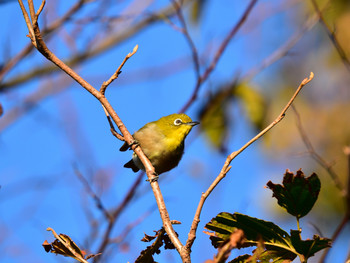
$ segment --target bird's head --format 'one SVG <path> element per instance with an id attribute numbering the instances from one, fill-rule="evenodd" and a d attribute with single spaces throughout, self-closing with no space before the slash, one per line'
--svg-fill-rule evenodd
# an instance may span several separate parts
<path id="1" fill-rule="evenodd" d="M 198 122 L 193 121 L 190 117 L 185 114 L 181 113 L 182 114 L 172 114 L 161 118 L 157 121 L 155 123 L 163 132 L 166 136 L 171 138 L 175 137 L 180 140 L 184 140 L 185 138 L 191 130 L 193 126 L 194 126 L 200 123 Z"/>

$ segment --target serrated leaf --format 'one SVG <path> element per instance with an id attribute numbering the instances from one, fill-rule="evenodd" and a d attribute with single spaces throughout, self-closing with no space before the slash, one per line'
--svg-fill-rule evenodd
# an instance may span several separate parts
<path id="1" fill-rule="evenodd" d="M 312 240 L 301 240 L 300 237 L 299 231 L 295 230 L 291 230 L 291 241 L 297 252 L 301 254 L 307 259 L 314 255 L 317 252 L 325 248 L 330 247 L 331 247 L 331 239 L 319 237 L 318 235 L 314 235 Z"/>
<path id="2" fill-rule="evenodd" d="M 242 104 L 244 110 L 250 122 L 254 125 L 257 130 L 261 130 L 265 124 L 265 120 L 267 105 L 264 98 L 261 93 L 260 93 L 248 83 L 244 82 L 238 85 L 233 91 L 235 97 L 239 99 Z"/>
<path id="3" fill-rule="evenodd" d="M 282 247 L 286 248 L 291 247 L 290 235 L 286 232 L 273 223 L 238 213 L 230 214 L 231 213 L 222 212 L 210 221 L 205 227 L 207 229 L 215 232 L 215 236 L 221 240 L 212 244 L 217 247 L 225 240 L 227 239 L 236 228 L 243 230 L 247 241 L 246 243 L 251 246 L 255 245 L 262 239 L 266 245 L 273 244 L 278 244 Z"/>
<path id="4" fill-rule="evenodd" d="M 326 238 L 322 238 L 316 235 L 312 240 L 301 240 L 299 233 L 299 231 L 291 230 L 291 236 L 289 234 L 273 223 L 238 213 L 233 214 L 221 212 L 207 224 L 204 228 L 215 233 L 208 233 L 214 247 L 221 246 L 230 236 L 235 230 L 239 229 L 243 230 L 245 238 L 245 243 L 241 247 L 257 246 L 257 248 L 252 256 L 246 255 L 238 257 L 229 263 L 259 262 L 260 263 L 284 263 L 293 261 L 298 256 L 307 259 L 312 256 L 317 252 L 325 248 L 330 246 L 330 239 Z"/>
<path id="5" fill-rule="evenodd" d="M 266 249 L 259 257 L 259 260 L 266 259 L 266 262 L 273 262 L 270 260 L 277 260 L 275 262 L 283 262 L 279 260 L 292 260 L 298 255 L 291 243 L 290 237 L 287 232 L 286 232 L 276 225 L 274 223 L 251 217 L 238 213 L 231 214 L 223 212 L 219 214 L 208 223 L 205 228 L 211 231 L 215 231 L 214 235 L 212 234 L 210 238 L 214 247 L 220 246 L 230 235 L 235 229 L 242 229 L 245 235 L 246 241 L 242 246 L 258 246 L 262 241 Z"/>
<path id="6" fill-rule="evenodd" d="M 286 209 L 288 213 L 299 218 L 304 216 L 309 213 L 316 201 L 321 188 L 321 184 L 318 176 L 314 173 L 310 176 L 306 178 L 301 170 L 298 170 L 296 175 L 287 170 L 284 176 L 282 185 L 278 184 L 274 184 L 270 181 L 266 184 L 273 192 L 273 197 L 276 197 L 280 206 Z"/>

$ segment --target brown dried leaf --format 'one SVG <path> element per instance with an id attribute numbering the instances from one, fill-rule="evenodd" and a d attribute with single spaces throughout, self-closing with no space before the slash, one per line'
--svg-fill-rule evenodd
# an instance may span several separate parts
<path id="1" fill-rule="evenodd" d="M 45 240 L 42 245 L 44 248 L 46 252 L 50 252 L 52 248 L 50 243 L 46 240 Z"/>

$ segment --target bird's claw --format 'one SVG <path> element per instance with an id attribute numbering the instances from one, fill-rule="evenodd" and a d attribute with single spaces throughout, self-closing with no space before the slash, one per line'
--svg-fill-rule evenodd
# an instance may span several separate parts
<path id="1" fill-rule="evenodd" d="M 136 140 L 134 140 L 128 145 L 130 150 L 131 148 L 132 150 L 132 146 L 134 145 L 139 146 L 139 142 Z"/>
<path id="2" fill-rule="evenodd" d="M 155 176 L 151 178 L 146 180 L 147 181 L 151 182 L 150 183 L 158 181 L 159 175 L 156 173 L 152 174 Z"/>

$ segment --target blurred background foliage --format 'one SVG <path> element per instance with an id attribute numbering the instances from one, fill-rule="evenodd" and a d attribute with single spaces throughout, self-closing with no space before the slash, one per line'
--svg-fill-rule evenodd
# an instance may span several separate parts
<path id="1" fill-rule="evenodd" d="M 312 222 L 311 232 L 322 231 L 322 235 L 330 237 L 346 211 L 344 196 L 349 175 L 348 161 L 343 151 L 350 143 L 350 62 L 350 4 L 349 0 L 281 1 L 265 0 L 258 3 L 236 36 L 229 44 L 209 78 L 202 84 L 195 100 L 187 112 L 193 119 L 201 122 L 200 131 L 189 140 L 188 161 L 172 173 L 183 176 L 198 189 L 198 196 L 183 195 L 195 203 L 178 213 L 187 215 L 188 219 L 181 219 L 185 225 L 192 219 L 199 195 L 219 172 L 227 154 L 237 149 L 277 117 L 299 84 L 311 71 L 315 73 L 315 78 L 296 99 L 295 106 L 298 114 L 290 110 L 282 122 L 268 133 L 253 150 L 254 154 L 247 150 L 247 161 L 238 161 L 239 174 L 248 174 L 251 168 L 260 185 L 250 185 L 231 200 L 227 200 L 223 186 L 217 190 L 223 192 L 208 205 L 211 211 L 203 215 L 203 223 L 218 212 L 244 206 L 245 202 L 252 203 L 250 210 L 261 209 L 261 214 L 288 221 L 268 194 L 252 197 L 254 192 L 269 180 L 279 184 L 286 167 L 295 171 L 302 167 L 305 173 L 315 172 L 320 176 L 322 185 L 319 199 L 305 223 Z M 95 100 L 34 50 L 26 37 L 26 28 L 16 1 L 0 1 L 0 11 L 3 15 L 0 21 L 5 27 L 1 36 L 0 104 L 3 114 L 0 118 L 0 149 L 2 158 L 0 162 L 2 211 L 19 203 L 24 207 L 0 222 L 6 238 L 16 233 L 9 222 L 25 214 L 28 221 L 34 218 L 27 213 L 42 197 L 52 206 L 63 205 L 53 197 L 74 178 L 72 163 L 78 164 L 94 192 L 103 199 L 105 206 L 112 210 L 122 200 L 134 179 L 121 168 L 127 157 L 116 153 L 118 144 L 110 134 L 100 106 Z M 181 1 L 185 27 L 173 7 L 172 1 L 104 1 L 47 2 L 40 24 L 50 48 L 96 87 L 109 78 L 125 56 L 138 43 L 140 47 L 138 53 L 128 61 L 121 76 L 107 91 L 106 95 L 131 132 L 145 123 L 179 110 L 190 98 L 197 79 L 193 50 L 184 33 L 186 27 L 196 49 L 201 74 L 209 66 L 224 38 L 241 16 L 247 4 L 242 2 L 199 0 Z M 78 181 L 65 194 L 76 201 L 67 204 L 69 213 L 84 211 L 84 218 L 78 221 L 102 230 L 105 223 L 89 198 L 91 194 Z M 144 215 L 157 217 L 147 185 L 141 185 L 135 194 L 132 209 L 125 211 L 133 216 L 122 218 L 117 232 L 122 236 L 125 225 L 144 217 L 137 213 L 140 207 L 147 208 Z M 141 245 L 133 245 L 137 231 L 146 231 L 143 225 L 134 233 L 116 242 L 127 259 L 136 258 Z M 331 166 L 338 177 L 343 191 L 339 190 L 326 169 L 312 158 L 302 138 L 302 132 L 307 137 L 316 153 L 324 160 L 323 166 Z M 90 228 L 90 234 L 79 232 L 75 234 L 92 250 L 97 249 L 101 232 Z M 165 190 L 176 207 L 177 201 L 177 178 L 170 176 L 164 179 Z M 44 216 L 48 204 L 35 208 L 43 211 L 35 213 L 35 225 L 48 224 L 56 215 Z M 2 249 L 17 255 L 16 239 L 9 239 Z M 350 228 L 345 228 L 339 250 L 348 251 L 349 239 L 345 238 Z M 177 255 L 165 254 L 163 260 L 177 262 Z M 251 182 L 251 177 L 234 183 L 231 187 Z M 322 14 L 323 22 L 318 19 L 315 2 Z M 28 196 L 26 185 L 37 192 Z M 203 255 L 194 255 L 197 262 L 204 261 Z M 148 193 L 149 197 L 145 203 L 138 200 Z M 112 245 L 106 254 L 110 257 L 116 244 Z M 148 230 L 157 228 L 161 223 L 157 221 Z M 20 262 L 20 257 L 13 261 L 5 257 L 6 262 Z M 43 260 L 40 256 L 31 255 L 32 259 Z M 60 232 L 70 229 L 64 224 Z M 239 202 L 231 206 L 224 202 Z M 27 196 L 32 203 L 25 203 Z M 74 195 L 77 191 L 81 192 L 79 197 Z M 347 252 L 342 252 L 342 260 Z"/>

